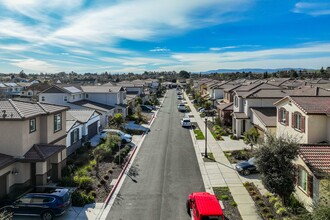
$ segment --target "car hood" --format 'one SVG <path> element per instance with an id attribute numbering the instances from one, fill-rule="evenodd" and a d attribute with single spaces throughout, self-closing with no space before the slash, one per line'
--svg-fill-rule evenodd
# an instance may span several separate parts
<path id="1" fill-rule="evenodd" d="M 131 135 L 127 134 L 126 135 L 125 133 L 124 138 L 131 139 L 133 137 Z"/>
<path id="2" fill-rule="evenodd" d="M 236 165 L 242 168 L 249 167 L 253 165 L 251 164 L 247 161 L 244 161 L 239 163 Z"/>

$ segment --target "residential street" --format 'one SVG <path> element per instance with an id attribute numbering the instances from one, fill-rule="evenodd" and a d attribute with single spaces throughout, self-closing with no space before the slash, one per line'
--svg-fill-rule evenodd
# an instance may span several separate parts
<path id="1" fill-rule="evenodd" d="M 130 178 L 126 178 L 116 199 L 106 219 L 118 220 L 121 219 L 143 219 L 147 220 L 164 219 L 190 219 L 186 211 L 185 206 L 186 199 L 188 194 L 194 191 L 205 191 L 192 140 L 188 129 L 182 128 L 180 124 L 180 120 L 184 114 L 177 112 L 177 99 L 175 90 L 168 90 L 167 97 L 152 126 L 151 131 L 146 137 L 131 168 L 136 173 L 135 182 Z"/>

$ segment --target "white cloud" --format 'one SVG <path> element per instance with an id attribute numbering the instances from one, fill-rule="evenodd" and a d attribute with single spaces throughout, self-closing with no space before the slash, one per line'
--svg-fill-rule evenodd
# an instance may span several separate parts
<path id="1" fill-rule="evenodd" d="M 313 1 L 314 2 L 300 2 L 296 3 L 294 9 L 291 11 L 295 13 L 300 13 L 307 14 L 312 16 L 329 15 L 330 13 L 330 4 L 329 2 L 325 3 L 321 2 L 317 2 Z"/>
<path id="2" fill-rule="evenodd" d="M 153 52 L 169 52 L 170 50 L 171 49 L 157 47 L 148 51 Z"/>
<path id="3" fill-rule="evenodd" d="M 27 59 L 17 60 L 12 60 L 11 65 L 13 65 L 21 68 L 22 69 L 31 71 L 36 72 L 59 72 L 60 70 L 60 68 L 54 65 L 41 60 L 38 60 L 31 58 Z"/>
<path id="4" fill-rule="evenodd" d="M 138 57 L 128 57 L 114 58 L 102 57 L 104 58 L 100 58 L 100 60 L 110 63 L 118 65 L 127 66 L 140 66 L 142 65 L 147 67 L 148 66 L 153 66 L 164 65 L 173 62 L 173 60 L 169 58 L 165 59 L 156 58 Z"/>
<path id="5" fill-rule="evenodd" d="M 237 46 L 227 46 L 225 47 L 213 47 L 209 49 L 212 51 L 217 51 L 229 49 L 233 49 L 239 47 Z"/>

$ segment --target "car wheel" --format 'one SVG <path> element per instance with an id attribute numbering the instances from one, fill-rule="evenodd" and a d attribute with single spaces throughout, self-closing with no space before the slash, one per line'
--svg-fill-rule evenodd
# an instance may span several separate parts
<path id="1" fill-rule="evenodd" d="M 53 220 L 54 218 L 54 214 L 50 211 L 46 211 L 41 214 L 41 219 L 44 220 Z"/>
<path id="2" fill-rule="evenodd" d="M 191 216 L 190 209 L 190 205 L 188 199 L 186 202 L 186 209 L 189 216 Z"/>
<path id="3" fill-rule="evenodd" d="M 122 141 L 123 144 L 126 144 L 127 142 L 124 138 Z"/>
<path id="4" fill-rule="evenodd" d="M 245 176 L 250 174 L 250 170 L 246 169 L 248 170 L 244 170 L 243 172 L 243 176 L 244 174 Z"/>

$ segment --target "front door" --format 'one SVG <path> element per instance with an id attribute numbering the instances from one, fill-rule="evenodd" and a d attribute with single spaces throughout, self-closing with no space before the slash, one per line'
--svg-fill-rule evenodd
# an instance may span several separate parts
<path id="1" fill-rule="evenodd" d="M 242 133 L 243 135 L 246 129 L 245 120 L 242 120 Z"/>
<path id="2" fill-rule="evenodd" d="M 9 174 L 5 174 L 1 176 L 0 177 L 0 199 L 5 197 L 7 193 L 7 175 Z"/>
<path id="3" fill-rule="evenodd" d="M 30 178 L 31 182 L 31 186 L 36 186 L 36 163 L 31 163 L 30 165 L 31 173 L 30 171 L 31 176 Z"/>

